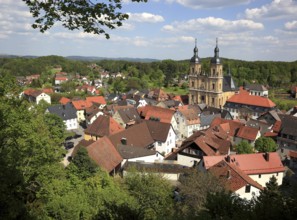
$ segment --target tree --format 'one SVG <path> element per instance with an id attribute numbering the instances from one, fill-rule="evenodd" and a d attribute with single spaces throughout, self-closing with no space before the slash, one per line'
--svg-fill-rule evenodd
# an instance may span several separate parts
<path id="1" fill-rule="evenodd" d="M 280 191 L 279 188 L 276 177 L 272 176 L 264 189 L 260 193 L 260 194 L 255 200 L 254 214 L 257 218 L 258 219 L 290 219 L 286 214 L 286 205 L 285 200 Z"/>
<path id="2" fill-rule="evenodd" d="M 241 141 L 236 147 L 236 150 L 237 154 L 249 154 L 254 152 L 253 150 L 253 146 L 252 146 L 245 140 Z"/>
<path id="3" fill-rule="evenodd" d="M 173 206 L 172 193 L 172 188 L 167 180 L 161 176 L 156 174 L 150 173 L 144 170 L 138 171 L 132 169 L 128 173 L 124 178 L 125 184 L 127 188 L 129 193 L 137 200 L 139 205 L 138 212 L 138 219 L 166 219 L 170 218 L 172 211 Z"/>
<path id="4" fill-rule="evenodd" d="M 220 191 L 218 192 L 212 193 L 208 193 L 206 201 L 204 206 L 205 210 L 202 211 L 200 215 L 204 217 L 208 216 L 208 219 L 252 219 L 251 216 L 252 212 L 251 211 L 252 205 L 249 201 L 242 199 L 237 195 L 231 192 L 224 191 Z"/>
<path id="5" fill-rule="evenodd" d="M 70 30 L 78 29 L 82 28 L 84 32 L 98 34 L 104 34 L 107 39 L 111 38 L 104 28 L 113 29 L 122 26 L 122 21 L 128 19 L 128 14 L 123 13 L 119 11 L 122 7 L 122 2 L 118 0 L 109 0 L 107 4 L 106 1 L 85 0 L 75 1 L 71 0 L 57 1 L 27 0 L 23 0 L 29 8 L 30 12 L 35 20 L 34 24 L 31 26 L 35 29 L 39 29 L 42 33 L 49 29 L 57 22 L 61 22 L 64 27 Z M 147 0 L 132 0 L 132 2 L 147 2 Z"/>
<path id="6" fill-rule="evenodd" d="M 194 216 L 198 216 L 200 211 L 204 208 L 204 204 L 206 200 L 208 193 L 213 193 L 218 192 L 224 190 L 224 187 L 220 181 L 214 176 L 210 173 L 197 171 L 195 168 L 180 178 L 181 185 L 179 187 L 179 191 L 182 199 L 182 203 L 179 208 L 181 211 L 181 216 L 187 216 L 192 218 Z"/>
<path id="7" fill-rule="evenodd" d="M 257 139 L 255 143 L 255 149 L 260 152 L 272 152 L 276 151 L 277 147 L 277 145 L 275 141 L 271 138 L 267 137 L 261 137 Z"/>
<path id="8" fill-rule="evenodd" d="M 99 169 L 99 168 L 96 164 L 88 155 L 86 148 L 82 147 L 80 147 L 73 159 L 71 164 L 68 167 L 69 171 L 70 169 L 72 173 L 76 173 L 76 175 L 83 179 L 85 179 L 94 175 Z"/>

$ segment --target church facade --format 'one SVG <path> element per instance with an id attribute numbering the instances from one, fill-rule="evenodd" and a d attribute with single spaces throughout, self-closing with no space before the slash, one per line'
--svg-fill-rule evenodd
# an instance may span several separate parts
<path id="1" fill-rule="evenodd" d="M 195 43 L 194 54 L 190 61 L 189 82 L 189 104 L 198 104 L 205 103 L 206 105 L 218 108 L 222 108 L 225 104 L 226 100 L 233 96 L 238 89 L 237 89 L 230 73 L 224 76 L 223 71 L 222 59 L 219 56 L 218 40 L 216 46 L 214 50 L 214 56 L 210 62 L 210 71 L 206 73 L 202 68 L 201 60 L 198 55 L 197 43 Z"/>

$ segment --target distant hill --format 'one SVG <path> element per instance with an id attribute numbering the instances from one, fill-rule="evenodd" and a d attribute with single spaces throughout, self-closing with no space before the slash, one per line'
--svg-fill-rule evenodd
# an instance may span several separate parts
<path id="1" fill-rule="evenodd" d="M 66 59 L 74 60 L 85 61 L 91 61 L 108 60 L 118 60 L 134 62 L 151 62 L 160 61 L 160 60 L 148 58 L 129 58 L 125 57 L 115 58 L 99 57 L 89 56 L 67 56 Z"/>
<path id="2" fill-rule="evenodd" d="M 65 58 L 69 60 L 82 61 L 91 61 L 110 60 L 114 60 L 136 62 L 148 62 L 146 63 L 152 62 L 159 61 L 161 60 L 149 58 L 131 58 L 125 57 L 113 58 L 105 57 L 87 56 L 67 56 L 63 58 Z M 0 58 L 34 58 L 43 57 L 41 56 L 35 56 L 27 55 L 23 56 L 4 54 L 0 54 Z M 44 57 L 46 57 L 45 55 Z"/>

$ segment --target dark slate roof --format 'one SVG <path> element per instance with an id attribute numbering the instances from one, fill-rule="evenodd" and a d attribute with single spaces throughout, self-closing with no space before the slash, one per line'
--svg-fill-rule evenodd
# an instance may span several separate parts
<path id="1" fill-rule="evenodd" d="M 208 106 L 208 107 L 203 109 L 201 114 L 207 115 L 212 114 L 220 114 L 221 118 L 229 119 L 229 117 L 233 118 L 232 117 L 229 111 L 225 109 L 222 109 Z"/>
<path id="2" fill-rule="evenodd" d="M 221 115 L 219 114 L 202 114 L 201 113 L 200 118 L 201 127 L 208 126 L 210 126 L 212 122 L 215 117 L 221 117 Z"/>
<path id="3" fill-rule="evenodd" d="M 225 77 L 224 75 L 223 82 L 223 92 L 232 91 L 236 91 L 239 89 L 236 86 L 234 81 L 231 75 L 226 75 Z"/>
<path id="4" fill-rule="evenodd" d="M 162 102 L 166 105 L 166 107 L 170 108 L 174 107 L 178 107 L 180 105 L 180 101 L 171 100 L 167 100 Z"/>
<path id="5" fill-rule="evenodd" d="M 262 136 L 267 132 L 268 132 L 272 129 L 268 129 L 272 126 L 270 125 L 265 122 L 253 119 L 249 119 L 246 123 L 246 127 L 247 126 L 259 129 Z"/>
<path id="6" fill-rule="evenodd" d="M 77 113 L 77 111 L 71 103 L 67 103 L 66 105 L 59 105 L 49 106 L 48 109 L 49 112 L 58 116 L 63 120 L 68 120 L 72 119 L 77 118 L 76 111 Z"/>
<path id="7" fill-rule="evenodd" d="M 124 122 L 125 123 L 129 123 L 127 122 L 133 121 L 140 120 L 140 117 L 138 112 L 136 108 L 125 108 L 123 109 L 119 109 L 118 112 Z"/>
<path id="8" fill-rule="evenodd" d="M 297 117 L 289 115 L 279 115 L 279 116 L 281 120 L 281 128 L 280 132 L 288 135 L 297 136 Z"/>
<path id="9" fill-rule="evenodd" d="M 116 148 L 120 155 L 125 159 L 129 159 L 143 157 L 154 155 L 158 152 L 151 150 L 143 148 L 133 146 L 123 145 L 117 145 Z"/>
<path id="10" fill-rule="evenodd" d="M 260 84 L 250 84 L 246 86 L 246 89 L 250 90 L 263 91 L 267 91 L 267 88 L 264 86 Z"/>

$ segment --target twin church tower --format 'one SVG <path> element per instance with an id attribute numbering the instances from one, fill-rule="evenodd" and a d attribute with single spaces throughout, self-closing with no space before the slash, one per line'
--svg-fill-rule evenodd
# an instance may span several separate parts
<path id="1" fill-rule="evenodd" d="M 238 89 L 237 89 L 230 73 L 224 77 L 222 61 L 219 55 L 218 38 L 216 41 L 216 46 L 214 50 L 214 57 L 211 58 L 210 63 L 210 71 L 206 73 L 202 68 L 201 61 L 198 55 L 197 40 L 195 42 L 194 54 L 190 61 L 189 84 L 189 104 L 199 104 L 204 103 L 210 106 L 218 108 L 222 108 L 225 104 L 226 100 L 233 96 Z"/>

